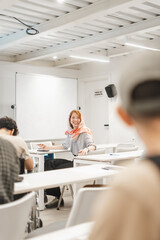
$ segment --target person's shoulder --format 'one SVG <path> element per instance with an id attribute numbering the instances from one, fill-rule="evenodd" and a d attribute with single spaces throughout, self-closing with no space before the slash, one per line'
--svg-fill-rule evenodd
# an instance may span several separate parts
<path id="1" fill-rule="evenodd" d="M 24 139 L 20 136 L 10 136 L 12 137 L 12 141 L 14 145 L 21 147 L 26 149 L 27 147 L 27 145 Z"/>
<path id="2" fill-rule="evenodd" d="M 0 137 L 0 143 L 1 151 L 0 149 L 1 152 L 5 152 L 6 153 L 7 151 L 8 155 L 7 153 L 8 157 L 10 153 L 13 157 L 18 155 L 16 155 L 16 150 L 13 144 L 12 145 L 12 141 L 11 141 L 7 138 Z"/>
<path id="3" fill-rule="evenodd" d="M 86 132 L 83 132 L 79 134 L 78 139 L 82 141 L 85 141 L 90 139 L 91 138 L 90 134 Z"/>
<path id="4" fill-rule="evenodd" d="M 14 141 L 14 139 L 12 135 L 5 134 L 1 134 L 0 137 L 2 139 L 6 140 L 11 143 L 15 142 Z"/>
<path id="5" fill-rule="evenodd" d="M 148 176 L 147 177 L 151 182 L 151 179 L 157 179 L 155 178 L 160 177 L 159 173 L 159 169 L 158 168 L 151 160 L 146 159 L 144 160 L 143 160 L 139 163 L 135 164 L 130 170 L 129 174 L 133 175 L 137 175 L 136 176 L 141 178 L 142 177 Z"/>
<path id="6" fill-rule="evenodd" d="M 18 141 L 23 141 L 24 143 L 24 139 L 20 136 L 19 135 L 17 136 L 13 136 L 17 141 L 20 140 Z"/>
<path id="7" fill-rule="evenodd" d="M 79 134 L 79 136 L 84 137 L 88 137 L 89 136 L 90 138 L 90 134 L 86 132 L 83 132 Z"/>
<path id="8" fill-rule="evenodd" d="M 5 135 L 0 135 L 0 145 L 8 145 L 8 146 L 12 146 L 12 144 L 10 143 L 10 141 L 9 142 L 7 137 L 5 137 Z M 4 136 L 4 137 L 3 137 Z"/>
<path id="9" fill-rule="evenodd" d="M 86 135 L 88 135 L 88 133 L 86 132 L 81 132 L 80 134 L 81 136 Z"/>
<path id="10" fill-rule="evenodd" d="M 156 176 L 154 177 L 159 176 L 159 172 L 158 167 L 154 166 L 156 165 L 150 161 L 146 159 L 147 160 L 144 160 L 135 164 L 132 164 L 125 168 L 118 176 L 121 180 L 121 181 L 125 181 L 127 178 L 131 181 L 133 178 L 135 182 L 138 178 L 142 179 L 146 177 L 147 176 L 152 176 L 150 177 Z M 136 180 L 135 178 L 136 175 Z"/>
<path id="11" fill-rule="evenodd" d="M 155 166 L 152 162 L 148 160 L 145 160 L 140 163 L 138 163 L 126 169 L 119 174 L 118 175 L 115 180 L 114 184 L 115 188 L 121 189 L 124 192 L 126 192 L 132 195 L 136 196 L 136 195 L 143 199 L 148 198 L 150 198 L 150 194 L 155 196 L 160 197 L 159 185 L 160 181 L 160 176 L 158 167 Z"/>
<path id="12" fill-rule="evenodd" d="M 7 139 L 7 140 L 16 141 L 16 140 L 19 141 L 17 140 L 21 141 L 25 141 L 21 138 L 23 137 L 11 135 L 3 134 L 1 136 L 0 134 L 0 138 Z"/>
<path id="13" fill-rule="evenodd" d="M 6 134 L 0 134 L 0 138 L 3 139 L 10 139 L 11 136 Z"/>

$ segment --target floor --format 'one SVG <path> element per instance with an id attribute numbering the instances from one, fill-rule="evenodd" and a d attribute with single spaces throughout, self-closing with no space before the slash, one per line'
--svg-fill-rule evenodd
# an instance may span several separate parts
<path id="1" fill-rule="evenodd" d="M 46 226 L 50 224 L 55 222 L 67 220 L 68 217 L 72 206 L 73 201 L 71 196 L 69 192 L 71 191 L 67 190 L 66 189 L 64 196 L 64 207 L 61 207 L 60 210 L 55 209 L 57 208 L 49 209 L 45 209 L 44 211 L 40 211 L 40 218 L 41 218 L 43 222 L 43 226 Z M 48 196 L 49 200 L 52 200 L 53 198 Z"/>
<path id="2" fill-rule="evenodd" d="M 61 207 L 60 210 L 55 209 L 57 208 L 50 209 L 46 209 L 42 211 L 40 211 L 40 216 L 39 216 L 43 223 L 43 227 L 42 228 L 38 228 L 35 230 L 30 232 L 29 234 L 27 233 L 25 238 L 28 239 L 37 236 L 53 231 L 59 230 L 65 227 L 66 223 L 70 213 L 72 207 L 73 201 L 70 190 L 69 189 L 65 189 L 64 194 L 64 198 L 63 196 L 64 202 L 64 207 Z M 88 182 L 79 184 L 78 183 L 78 187 L 80 187 L 80 188 L 87 184 L 93 184 L 93 181 Z M 47 196 L 48 198 L 48 202 L 49 202 L 54 198 L 51 196 Z"/>
<path id="3" fill-rule="evenodd" d="M 73 202 L 72 196 L 71 195 L 70 190 L 65 190 L 63 200 L 64 198 L 64 207 L 61 207 L 60 210 L 55 209 L 57 208 L 50 209 L 46 209 L 42 211 L 40 211 L 40 219 L 42 220 L 43 226 L 42 228 L 37 228 L 36 230 L 32 231 L 28 234 L 27 232 L 25 238 L 26 239 L 27 239 L 41 235 L 45 234 L 49 232 L 58 230 L 64 228 L 66 224 L 68 217 L 70 213 Z M 47 196 L 48 198 L 48 202 L 49 202 L 54 198 L 51 196 Z"/>
<path id="4" fill-rule="evenodd" d="M 40 211 L 40 218 L 41 218 L 43 222 L 43 226 L 46 226 L 52 223 L 62 221 L 67 221 L 73 202 L 73 201 L 70 190 L 65 189 L 64 194 L 64 198 L 63 196 L 64 202 L 64 207 L 61 207 L 60 210 L 54 209 L 45 209 L 44 211 Z M 82 187 L 87 184 L 93 184 L 93 181 L 89 181 L 87 182 L 78 184 L 77 187 L 81 188 Z M 54 197 L 48 196 L 49 201 L 51 201 L 53 198 Z"/>

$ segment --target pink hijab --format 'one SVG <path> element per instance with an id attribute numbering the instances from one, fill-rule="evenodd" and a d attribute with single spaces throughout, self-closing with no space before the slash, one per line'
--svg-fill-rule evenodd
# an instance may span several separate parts
<path id="1" fill-rule="evenodd" d="M 74 129 L 69 126 L 69 128 L 65 133 L 65 135 L 71 135 L 71 137 L 74 142 L 77 141 L 78 137 L 81 133 L 87 133 L 91 135 L 92 138 L 92 131 L 88 128 L 86 126 L 81 116 L 81 121 L 78 127 L 79 128 Z"/>

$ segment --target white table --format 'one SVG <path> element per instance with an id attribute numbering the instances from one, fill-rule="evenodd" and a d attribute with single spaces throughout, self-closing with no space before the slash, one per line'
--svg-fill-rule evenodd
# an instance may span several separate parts
<path id="1" fill-rule="evenodd" d="M 111 149 L 111 152 L 115 152 L 117 147 L 118 143 L 108 143 L 106 144 L 96 144 L 96 149 L 98 150 L 103 149 L 107 150 Z"/>
<path id="2" fill-rule="evenodd" d="M 94 155 L 90 155 L 80 156 L 74 157 L 74 167 L 77 167 L 77 165 L 84 164 L 94 164 L 102 162 L 102 163 L 106 162 L 111 163 L 112 161 L 116 161 L 132 159 L 138 158 L 142 156 L 144 152 L 143 150 L 138 150 L 136 151 L 125 152 L 115 153 Z"/>
<path id="3" fill-rule="evenodd" d="M 66 149 L 65 151 L 65 149 L 55 150 L 47 150 L 41 151 L 37 150 L 33 149 L 35 150 L 29 150 L 29 152 L 32 158 L 33 157 L 38 158 L 39 160 L 38 172 L 44 171 L 44 158 L 45 154 L 50 154 L 55 153 L 53 154 L 60 153 L 70 152 L 70 149 Z"/>
<path id="4" fill-rule="evenodd" d="M 41 151 L 33 149 L 34 150 L 29 150 L 29 152 L 31 156 L 31 157 L 38 158 L 39 160 L 38 172 L 44 171 L 44 158 L 45 154 L 50 154 L 55 153 L 53 154 L 61 153 L 70 152 L 70 149 L 66 149 L 54 150 Z M 116 148 L 118 144 L 119 143 L 110 143 L 106 144 L 97 144 L 96 146 L 97 150 L 105 149 L 106 150 L 111 149 L 111 152 L 115 152 Z M 94 150 L 92 153 L 94 154 Z"/>
<path id="5" fill-rule="evenodd" d="M 45 189 L 55 187 L 62 185 L 62 186 L 65 185 L 75 183 L 84 182 L 90 180 L 106 178 L 107 177 L 115 174 L 118 172 L 117 168 L 113 168 L 107 165 L 108 169 L 109 170 L 105 170 L 102 168 L 106 167 L 106 164 L 98 164 L 96 165 L 82 166 L 75 168 L 69 168 L 50 171 L 26 174 L 23 175 L 24 179 L 23 181 L 19 183 L 15 183 L 15 187 L 14 192 L 16 194 L 23 193 L 31 191 L 36 191 L 40 189 Z"/>
<path id="6" fill-rule="evenodd" d="M 137 158 L 139 158 L 141 155 L 142 157 L 143 151 L 141 150 L 137 151 L 124 152 L 118 153 L 110 153 L 95 155 L 90 155 L 80 156 L 74 157 L 74 167 L 76 167 L 82 165 L 89 165 L 96 164 L 105 163 L 109 165 L 112 164 L 112 161 L 129 160 Z M 101 181 L 98 183 L 109 184 L 112 182 L 112 176 L 109 176 L 111 177 L 107 179 L 107 183 L 105 178 L 103 181 Z M 75 195 L 78 190 L 78 185 L 76 184 L 74 184 L 74 193 Z"/>
<path id="7" fill-rule="evenodd" d="M 92 228 L 93 224 L 92 222 L 87 222 L 89 223 L 85 223 L 71 227 L 62 229 L 57 231 L 52 232 L 42 235 L 35 237 L 29 238 L 29 240 L 53 240 L 51 239 L 58 240 L 87 240 Z"/>
<path id="8" fill-rule="evenodd" d="M 38 172 L 43 172 L 44 170 L 44 160 L 45 162 L 44 158 L 46 154 L 50 154 L 55 153 L 53 154 L 61 153 L 70 152 L 70 149 L 66 149 L 65 151 L 65 149 L 55 150 L 46 150 L 40 151 L 36 149 L 31 149 L 33 150 L 29 150 L 30 156 L 34 158 L 38 158 Z M 42 210 L 45 208 L 44 205 L 44 191 L 40 190 L 39 191 L 39 209 Z"/>

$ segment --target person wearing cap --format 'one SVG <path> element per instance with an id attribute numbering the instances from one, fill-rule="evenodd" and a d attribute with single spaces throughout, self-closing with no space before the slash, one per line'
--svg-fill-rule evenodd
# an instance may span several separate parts
<path id="1" fill-rule="evenodd" d="M 99 205 L 100 206 L 95 215 L 95 223 L 89 237 L 89 240 L 160 240 L 160 53 L 148 53 L 138 54 L 129 60 L 121 75 L 119 83 L 119 91 L 121 100 L 121 104 L 117 110 L 121 118 L 130 126 L 134 126 L 145 145 L 146 149 L 145 157 L 135 164 L 127 168 L 116 177 L 112 188 L 105 193 Z"/>

